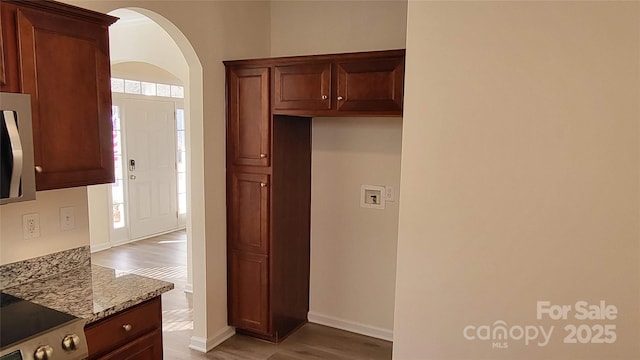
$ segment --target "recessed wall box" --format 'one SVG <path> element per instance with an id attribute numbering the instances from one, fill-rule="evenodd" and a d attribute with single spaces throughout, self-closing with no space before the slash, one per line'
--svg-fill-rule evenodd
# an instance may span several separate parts
<path id="1" fill-rule="evenodd" d="M 361 185 L 361 189 L 360 206 L 364 208 L 385 209 L 385 189 L 383 186 L 369 185 Z"/>

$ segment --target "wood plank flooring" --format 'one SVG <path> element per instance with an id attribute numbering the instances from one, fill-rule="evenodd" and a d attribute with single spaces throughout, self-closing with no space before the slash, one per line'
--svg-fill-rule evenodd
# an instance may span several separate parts
<path id="1" fill-rule="evenodd" d="M 120 246 L 92 254 L 92 260 L 94 264 L 105 266 L 128 272 L 172 282 L 175 284 L 175 289 L 162 295 L 164 360 L 208 359 L 227 360 L 383 360 L 391 359 L 392 343 L 390 342 L 311 323 L 305 325 L 280 344 L 273 344 L 242 335 L 235 335 L 208 353 L 204 354 L 188 348 L 193 328 L 192 296 L 183 291 L 187 281 L 186 256 L 186 232 L 182 230 Z"/>

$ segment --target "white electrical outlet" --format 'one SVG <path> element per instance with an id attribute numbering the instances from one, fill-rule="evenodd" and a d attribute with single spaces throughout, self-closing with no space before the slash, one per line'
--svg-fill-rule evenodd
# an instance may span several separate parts
<path id="1" fill-rule="evenodd" d="M 31 214 L 23 214 L 23 239 L 30 239 L 40 237 L 40 232 L 39 213 L 35 213 Z"/>
<path id="2" fill-rule="evenodd" d="M 60 228 L 62 231 L 75 229 L 75 220 L 74 207 L 63 207 L 61 208 L 60 209 Z"/>

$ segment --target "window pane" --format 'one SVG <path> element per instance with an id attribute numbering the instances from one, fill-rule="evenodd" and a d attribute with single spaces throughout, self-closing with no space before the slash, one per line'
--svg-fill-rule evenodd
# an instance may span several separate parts
<path id="1" fill-rule="evenodd" d="M 114 203 L 113 206 L 113 226 L 115 229 L 122 228 L 125 226 L 125 222 L 124 205 L 121 203 Z"/>
<path id="2" fill-rule="evenodd" d="M 171 85 L 171 97 L 178 98 L 184 98 L 184 88 L 181 86 L 179 86 Z"/>
<path id="3" fill-rule="evenodd" d="M 178 195 L 178 210 L 179 214 L 186 214 L 187 210 L 186 194 L 183 193 Z"/>
<path id="4" fill-rule="evenodd" d="M 186 193 L 186 174 L 184 173 L 178 173 L 178 193 Z"/>
<path id="5" fill-rule="evenodd" d="M 142 92 L 143 95 L 152 96 L 156 96 L 156 85 L 155 83 L 141 82 L 141 86 Z"/>
<path id="6" fill-rule="evenodd" d="M 180 151 L 185 151 L 186 140 L 185 137 L 185 131 L 177 131 L 177 150 Z"/>
<path id="7" fill-rule="evenodd" d="M 124 181 L 121 179 L 117 179 L 112 185 L 112 201 L 114 204 L 117 203 L 124 203 Z"/>
<path id="8" fill-rule="evenodd" d="M 122 148 L 121 145 L 121 132 L 119 131 L 114 131 L 113 134 L 113 144 L 114 154 L 117 155 L 121 155 Z"/>
<path id="9" fill-rule="evenodd" d="M 176 109 L 177 126 L 177 130 L 185 130 L 184 117 L 184 109 Z"/>
<path id="10" fill-rule="evenodd" d="M 114 157 L 114 161 L 115 179 L 120 181 L 123 177 L 122 158 L 122 155 L 117 155 L 115 156 Z"/>
<path id="11" fill-rule="evenodd" d="M 181 173 L 186 172 L 186 153 L 183 151 L 179 151 L 177 154 L 177 169 L 178 173 Z"/>
<path id="12" fill-rule="evenodd" d="M 166 84 L 157 84 L 157 96 L 170 97 L 171 95 L 171 86 Z"/>
<path id="13" fill-rule="evenodd" d="M 120 130 L 120 110 L 119 106 L 112 106 L 112 118 L 113 130 Z"/>
<path id="14" fill-rule="evenodd" d="M 123 93 L 125 88 L 124 81 L 123 79 L 113 78 L 111 78 L 111 90 L 112 92 L 116 92 Z"/>
<path id="15" fill-rule="evenodd" d="M 136 94 L 140 94 L 141 88 L 140 81 L 126 80 L 125 81 L 125 93 Z"/>

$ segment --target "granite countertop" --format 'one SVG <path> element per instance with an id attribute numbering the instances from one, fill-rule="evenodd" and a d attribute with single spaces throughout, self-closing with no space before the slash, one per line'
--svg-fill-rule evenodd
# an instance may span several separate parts
<path id="1" fill-rule="evenodd" d="M 117 273 L 114 269 L 88 264 L 45 278 L 3 289 L 5 293 L 63 312 L 86 319 L 87 323 L 91 323 L 160 295 L 174 288 L 174 284 L 168 282 L 127 273 Z"/>

